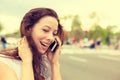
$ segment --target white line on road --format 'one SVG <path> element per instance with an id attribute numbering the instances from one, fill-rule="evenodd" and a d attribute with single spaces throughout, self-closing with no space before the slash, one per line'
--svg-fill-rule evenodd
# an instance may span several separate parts
<path id="1" fill-rule="evenodd" d="M 87 62 L 87 60 L 85 59 L 80 58 L 71 56 L 69 58 L 73 60 L 79 61 L 82 62 Z"/>
<path id="2" fill-rule="evenodd" d="M 118 61 L 120 61 L 120 58 L 112 57 L 108 56 L 104 56 L 100 55 L 99 57 L 101 58 L 113 60 Z"/>

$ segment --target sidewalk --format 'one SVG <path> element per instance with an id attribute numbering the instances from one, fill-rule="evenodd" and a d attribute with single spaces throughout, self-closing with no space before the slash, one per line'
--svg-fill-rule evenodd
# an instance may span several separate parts
<path id="1" fill-rule="evenodd" d="M 119 55 L 120 54 L 120 50 L 108 49 L 110 48 L 105 47 L 100 49 L 96 49 L 84 48 L 80 48 L 79 46 L 75 45 L 63 45 L 62 49 L 61 53 L 62 51 L 62 54 L 114 54 L 112 55 L 116 54 Z"/>

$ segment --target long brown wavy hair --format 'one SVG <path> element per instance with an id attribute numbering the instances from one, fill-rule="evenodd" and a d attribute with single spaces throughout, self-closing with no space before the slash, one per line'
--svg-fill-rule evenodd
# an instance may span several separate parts
<path id="1" fill-rule="evenodd" d="M 65 36 L 63 28 L 60 23 L 59 20 L 57 13 L 53 10 L 49 8 L 35 8 L 33 9 L 32 9 L 28 12 L 27 12 L 23 18 L 23 20 L 21 22 L 20 29 L 21 37 L 26 36 L 31 50 L 33 55 L 33 61 L 32 63 L 33 67 L 34 75 L 35 80 L 41 80 L 41 74 L 40 76 L 41 72 L 41 69 L 40 71 L 41 65 L 40 67 L 41 61 L 41 56 L 36 48 L 36 45 L 34 45 L 34 42 L 31 36 L 31 32 L 30 28 L 31 30 L 34 26 L 42 17 L 47 16 L 51 16 L 55 18 L 56 18 L 56 19 L 58 22 L 58 35 L 63 45 L 65 38 Z M 9 49 L 2 50 L 1 49 L 0 54 L 8 55 L 6 56 L 11 56 L 11 57 L 16 59 L 21 60 L 21 59 L 18 54 L 18 48 L 16 47 L 17 48 Z"/>

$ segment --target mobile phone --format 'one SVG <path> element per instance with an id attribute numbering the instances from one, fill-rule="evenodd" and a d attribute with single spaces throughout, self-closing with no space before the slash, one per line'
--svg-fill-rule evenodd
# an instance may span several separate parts
<path id="1" fill-rule="evenodd" d="M 50 48 L 51 52 L 55 52 L 57 48 L 58 44 L 59 43 L 55 40 L 50 46 Z"/>

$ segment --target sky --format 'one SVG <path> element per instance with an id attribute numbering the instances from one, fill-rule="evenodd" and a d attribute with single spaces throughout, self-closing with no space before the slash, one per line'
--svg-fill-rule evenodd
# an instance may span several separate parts
<path id="1" fill-rule="evenodd" d="M 20 23 L 25 13 L 29 11 L 30 9 L 38 7 L 46 7 L 54 9 L 58 14 L 60 18 L 61 17 L 69 15 L 79 15 L 80 19 L 80 20 L 82 23 L 82 27 L 84 30 L 88 30 L 94 22 L 94 20 L 90 19 L 89 15 L 93 12 L 96 12 L 99 17 L 99 21 L 98 21 L 100 25 L 104 28 L 109 25 L 114 25 L 118 26 L 117 30 L 120 30 L 120 0 L 0 0 L 0 23 L 3 25 L 4 29 L 0 34 L 11 33 L 17 30 L 19 30 Z M 71 26 L 71 20 L 67 19 L 69 20 L 63 21 L 65 20 L 61 20 L 61 22 L 66 30 L 71 30 L 70 24 Z"/>

